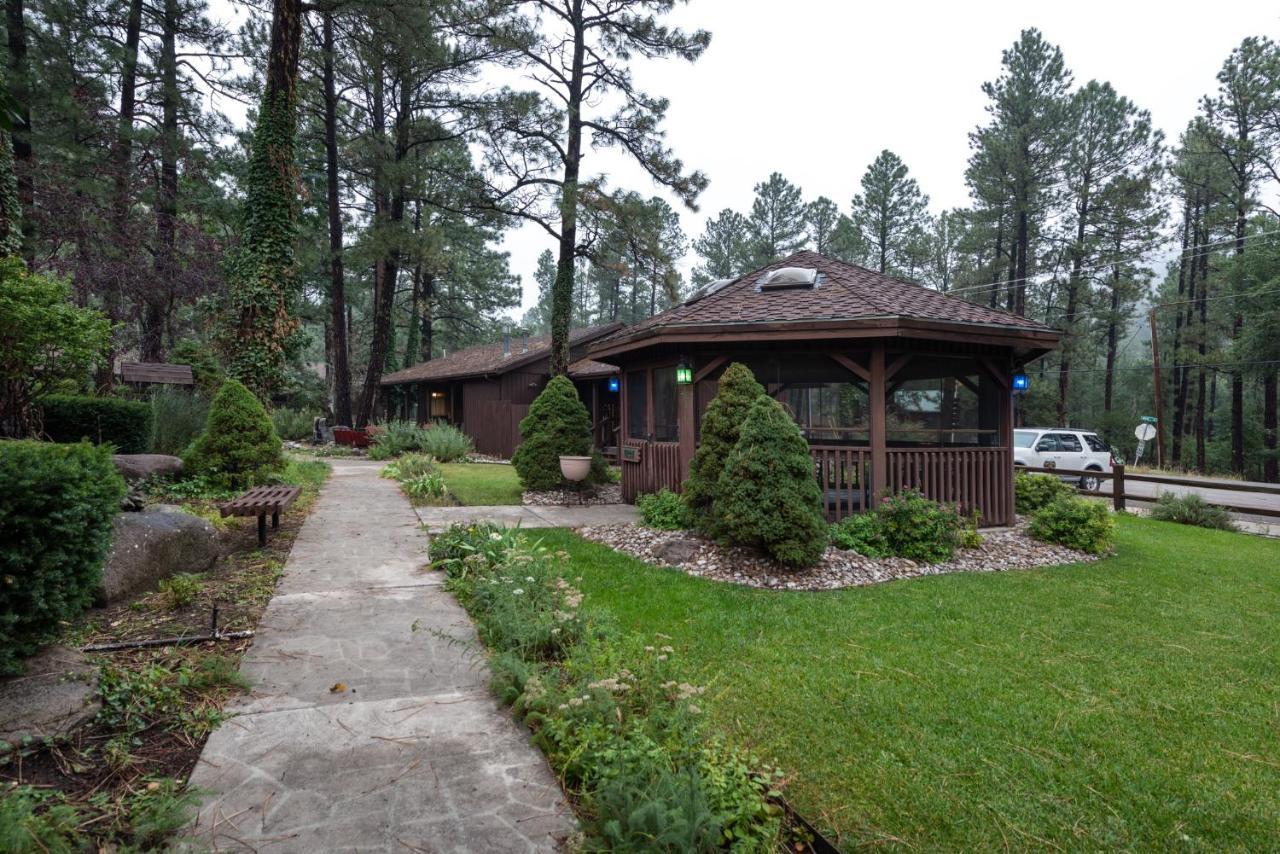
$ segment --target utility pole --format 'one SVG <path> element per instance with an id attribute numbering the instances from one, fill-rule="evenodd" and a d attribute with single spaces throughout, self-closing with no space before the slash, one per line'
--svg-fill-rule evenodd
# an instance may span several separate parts
<path id="1" fill-rule="evenodd" d="M 1152 308 L 1149 314 L 1151 333 L 1151 350 L 1153 363 L 1154 385 L 1154 403 L 1156 420 L 1156 451 L 1157 467 L 1163 468 L 1165 462 L 1162 395 L 1162 381 L 1159 354 L 1156 310 Z"/>

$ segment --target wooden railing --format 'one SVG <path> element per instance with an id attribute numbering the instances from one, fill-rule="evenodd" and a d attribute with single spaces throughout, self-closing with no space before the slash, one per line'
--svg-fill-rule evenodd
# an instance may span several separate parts
<path id="1" fill-rule="evenodd" d="M 926 497 L 937 502 L 957 505 L 962 513 L 967 515 L 978 509 L 984 525 L 1006 525 L 1013 521 L 1011 498 L 1012 459 L 1008 447 L 980 447 L 975 448 L 888 448 L 887 453 L 886 491 L 895 494 L 906 489 L 918 490 Z"/>
<path id="2" fill-rule="evenodd" d="M 1017 471 L 1022 472 L 1050 474 L 1064 477 L 1094 479 L 1101 481 L 1112 480 L 1111 495 L 1113 507 L 1116 511 L 1125 511 L 1127 499 L 1151 502 L 1157 501 L 1157 497 L 1135 494 L 1126 490 L 1126 483 L 1139 482 L 1183 487 L 1193 490 L 1208 489 L 1251 493 L 1257 495 L 1280 495 L 1280 487 L 1276 486 L 1194 478 L 1182 478 L 1165 475 L 1151 475 L 1128 472 L 1123 464 L 1116 464 L 1111 471 L 1065 469 L 1054 467 L 1018 467 Z M 1233 513 L 1280 518 L 1280 509 L 1269 508 L 1227 503 L 1215 500 L 1205 501 Z"/>
<path id="3" fill-rule="evenodd" d="M 824 508 L 829 520 L 835 521 L 860 512 L 869 505 L 871 489 L 870 474 L 870 453 L 867 447 L 811 445 L 810 449 L 818 482 L 822 491 Z"/>
<path id="4" fill-rule="evenodd" d="M 635 439 L 626 439 L 623 443 L 620 463 L 622 472 L 622 492 L 624 501 L 633 502 L 638 495 L 655 492 L 665 488 L 679 492 L 683 481 L 679 457 L 679 444 L 675 442 L 652 442 Z M 628 454 L 638 455 L 638 460 L 628 460 Z M 634 449 L 631 453 L 626 449 Z"/>

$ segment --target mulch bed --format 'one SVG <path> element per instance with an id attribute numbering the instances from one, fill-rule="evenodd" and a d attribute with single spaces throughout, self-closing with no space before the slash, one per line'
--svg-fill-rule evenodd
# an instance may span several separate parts
<path id="1" fill-rule="evenodd" d="M 623 503 L 620 484 L 608 484 L 582 490 L 563 489 L 539 491 L 535 490 L 525 491 L 522 496 L 522 504 L 530 506 L 577 505 L 610 505 Z"/>
<path id="2" fill-rule="evenodd" d="M 1025 533 L 1025 520 L 1020 520 L 1015 528 L 983 532 L 984 542 L 976 548 L 958 550 L 952 560 L 935 564 L 920 563 L 903 558 L 870 558 L 830 546 L 821 561 L 814 567 L 799 569 L 786 568 L 754 550 L 738 547 L 726 547 L 691 532 L 657 530 L 639 525 L 617 524 L 580 528 L 579 535 L 654 565 L 674 567 L 694 576 L 764 589 L 807 590 L 827 590 L 951 572 L 992 572 L 1093 561 L 1097 556 L 1034 540 Z"/>
<path id="3" fill-rule="evenodd" d="M 173 610 L 160 592 L 142 593 L 127 602 L 91 610 L 67 632 L 60 642 L 72 646 L 208 634 L 212 607 L 218 606 L 220 631 L 254 630 L 273 593 L 287 556 L 314 499 L 305 492 L 302 500 L 281 517 L 280 529 L 271 532 L 266 549 L 257 549 L 256 519 L 236 520 L 221 536 L 223 556 L 202 578 L 201 591 L 190 605 Z M 92 721 L 57 743 L 35 745 L 0 759 L 0 791 L 7 784 L 27 784 L 61 791 L 76 802 L 94 795 L 122 796 L 155 778 L 187 779 L 206 741 L 158 724 L 143 730 L 130 750 L 133 761 L 127 768 L 111 769 L 101 759 L 99 751 L 116 733 Z M 251 638 L 91 654 L 93 660 L 137 671 L 155 664 L 175 666 L 183 661 L 195 664 L 200 658 L 218 654 L 236 663 L 252 643 Z M 221 688 L 211 695 L 220 707 L 235 692 Z"/>

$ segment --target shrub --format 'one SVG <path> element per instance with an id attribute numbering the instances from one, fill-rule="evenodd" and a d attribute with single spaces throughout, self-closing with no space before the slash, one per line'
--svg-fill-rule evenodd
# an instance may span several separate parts
<path id="1" fill-rule="evenodd" d="M 44 433 L 54 442 L 77 442 L 86 439 L 96 444 L 113 445 L 121 454 L 139 454 L 148 452 L 152 443 L 153 413 L 148 403 L 120 398 L 71 395 L 50 395 L 39 401 L 43 411 Z"/>
<path id="2" fill-rule="evenodd" d="M 415 453 L 404 455 L 394 462 L 382 468 L 381 476 L 401 481 L 438 472 L 438 468 L 434 459 L 430 455 Z"/>
<path id="3" fill-rule="evenodd" d="M 430 455 L 440 462 L 448 463 L 464 459 L 474 451 L 474 445 L 470 437 L 454 426 L 444 423 L 437 423 L 423 431 L 418 449 Z"/>
<path id="4" fill-rule="evenodd" d="M 880 516 L 875 512 L 866 512 L 847 517 L 832 525 L 831 530 L 831 538 L 834 545 L 839 548 L 854 551 L 866 557 L 879 558 L 891 556 L 892 552 L 886 542 Z"/>
<path id="5" fill-rule="evenodd" d="M 740 428 L 752 404 L 765 394 L 764 388 L 757 382 L 749 368 L 739 363 L 733 363 L 726 369 L 719 382 L 717 395 L 709 404 L 701 422 L 700 443 L 691 461 L 689 476 L 683 485 L 683 495 L 692 515 L 694 525 L 705 533 L 715 533 L 714 503 L 721 473 L 730 453 L 738 441 Z"/>
<path id="6" fill-rule="evenodd" d="M 589 413 L 579 399 L 572 381 L 562 375 L 552 378 L 531 405 L 528 415 L 518 424 L 522 439 L 511 460 L 523 486 L 526 490 L 548 490 L 560 487 L 563 481 L 559 459 L 561 455 L 580 456 L 592 455 L 595 459 L 587 483 L 606 480 L 604 460 L 592 450 L 592 427 Z"/>
<path id="7" fill-rule="evenodd" d="M 151 398 L 153 428 L 151 452 L 180 456 L 204 429 L 209 409 L 209 399 L 200 393 L 169 386 L 162 386 L 153 392 Z"/>
<path id="8" fill-rule="evenodd" d="M 314 416 L 305 411 L 292 409 L 287 407 L 276 407 L 271 413 L 271 420 L 278 436 L 283 440 L 297 441 L 310 439 L 313 435 L 314 427 Z"/>
<path id="9" fill-rule="evenodd" d="M 109 449 L 85 444 L 56 444 L 27 441 L 0 442 L 0 541 L 5 544 L 0 550 L 0 673 L 18 672 L 17 656 L 29 653 L 42 637 L 57 630 L 60 621 L 72 619 L 87 607 L 101 579 L 101 568 L 110 545 L 112 520 L 127 489 L 111 462 Z"/>
<path id="10" fill-rule="evenodd" d="M 442 475 L 438 472 L 430 472 L 401 480 L 401 489 L 416 503 L 426 503 L 435 499 L 443 498 L 446 493 L 446 486 Z"/>
<path id="11" fill-rule="evenodd" d="M 953 507 L 944 506 L 930 500 L 917 491 L 907 490 L 892 496 L 885 496 L 877 509 L 885 541 L 893 554 L 915 561 L 934 563 L 950 560 L 959 544 L 964 522 Z"/>
<path id="12" fill-rule="evenodd" d="M 211 405 L 206 428 L 184 455 L 184 474 L 190 476 L 204 475 L 210 482 L 233 489 L 245 488 L 281 469 L 283 465 L 281 442 L 262 403 L 237 380 L 229 380 L 224 383 Z"/>
<path id="13" fill-rule="evenodd" d="M 1099 502 L 1071 496 L 1058 498 L 1034 513 L 1028 531 L 1031 536 L 1037 539 L 1093 554 L 1103 553 L 1111 547 L 1114 537 L 1114 521 L 1107 507 Z"/>
<path id="14" fill-rule="evenodd" d="M 635 503 L 640 513 L 643 524 L 653 528 L 668 530 L 681 530 L 689 528 L 691 523 L 691 516 L 689 509 L 682 496 L 664 488 L 658 492 L 639 496 Z"/>
<path id="15" fill-rule="evenodd" d="M 5 344 L 0 350 L 0 436 L 21 437 L 35 436 L 40 426 L 35 401 L 67 382 L 83 383 L 91 366 L 103 358 L 110 340 L 110 322 L 101 312 L 74 305 L 69 285 L 65 281 L 42 275 L 28 273 L 22 261 L 15 257 L 0 258 L 0 340 Z"/>
<path id="16" fill-rule="evenodd" d="M 376 460 L 390 459 L 405 453 L 421 450 L 426 430 L 412 421 L 395 420 L 386 422 L 371 438 L 370 457 Z"/>
<path id="17" fill-rule="evenodd" d="M 1075 488 L 1069 483 L 1054 475 L 1015 472 L 1015 511 L 1022 515 L 1029 515 L 1053 502 L 1059 498 L 1072 497 L 1076 494 Z"/>
<path id="18" fill-rule="evenodd" d="M 1227 511 L 1220 507 L 1206 503 L 1199 495 L 1193 493 L 1182 495 L 1167 492 L 1161 494 L 1151 512 L 1151 517 L 1158 520 L 1173 522 L 1220 530 L 1235 531 L 1236 527 Z"/>
<path id="19" fill-rule="evenodd" d="M 172 610 L 177 610 L 187 607 L 194 602 L 201 591 L 201 575 L 193 573 L 178 573 L 159 582 L 158 588 L 167 607 Z"/>
<path id="20" fill-rule="evenodd" d="M 191 339 L 184 339 L 176 344 L 170 351 L 168 358 L 171 363 L 189 365 L 192 369 L 194 382 L 201 394 L 208 398 L 213 397 L 226 379 L 225 374 L 210 345 Z"/>
<path id="21" fill-rule="evenodd" d="M 761 396 L 752 406 L 741 428 L 739 440 L 725 463 L 716 492 L 714 510 L 718 526 L 729 540 L 742 544 L 760 547 L 781 563 L 791 566 L 807 566 L 817 562 L 827 546 L 829 534 L 823 515 L 819 488 L 815 478 L 808 445 L 795 423 L 775 400 Z"/>

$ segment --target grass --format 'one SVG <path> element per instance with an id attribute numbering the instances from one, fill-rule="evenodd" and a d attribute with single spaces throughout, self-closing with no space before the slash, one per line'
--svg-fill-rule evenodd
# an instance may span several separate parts
<path id="1" fill-rule="evenodd" d="M 842 848 L 879 845 L 936 850 L 1006 848 L 1263 849 L 1273 845 L 1280 800 L 1280 565 L 1280 542 L 1128 517 L 1120 519 L 1117 554 L 1095 564 L 995 574 L 959 573 L 826 593 L 766 592 L 711 582 L 651 567 L 564 531 L 539 532 L 549 546 L 569 550 L 589 604 L 604 606 L 630 631 L 667 633 L 688 667 L 686 678 L 706 683 L 713 720 L 739 744 L 749 745 L 793 774 L 788 797 L 806 816 L 836 833 Z"/>
<path id="2" fill-rule="evenodd" d="M 440 470 L 444 478 L 448 491 L 462 505 L 474 506 L 517 505 L 521 503 L 522 489 L 513 466 L 502 464 L 471 463 L 440 464 Z"/>

